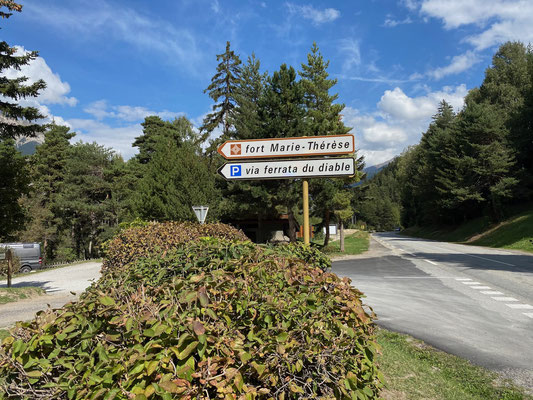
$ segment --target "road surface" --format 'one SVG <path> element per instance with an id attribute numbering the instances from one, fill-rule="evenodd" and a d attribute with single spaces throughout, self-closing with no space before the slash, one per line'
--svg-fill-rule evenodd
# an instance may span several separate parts
<path id="1" fill-rule="evenodd" d="M 388 329 L 412 335 L 437 348 L 467 359 L 474 363 L 496 371 L 533 391 L 533 256 L 518 252 L 460 245 L 406 237 L 391 233 L 373 234 L 370 251 L 351 260 L 341 260 L 333 263 L 333 273 L 351 278 L 353 285 L 366 294 L 366 303 L 372 307 L 378 316 L 378 324 Z"/>
<path id="2" fill-rule="evenodd" d="M 40 271 L 19 277 L 12 279 L 12 287 L 32 286 L 39 287 L 46 291 L 46 295 L 11 303 L 0 305 L 0 328 L 4 328 L 12 326 L 18 321 L 24 321 L 32 319 L 36 312 L 48 308 L 48 304 L 52 308 L 58 308 L 69 302 L 76 300 L 83 291 L 95 280 L 99 278 L 100 274 L 101 263 L 97 262 L 87 262 L 71 266 L 55 269 Z M 6 287 L 6 280 L 0 281 L 0 287 Z"/>

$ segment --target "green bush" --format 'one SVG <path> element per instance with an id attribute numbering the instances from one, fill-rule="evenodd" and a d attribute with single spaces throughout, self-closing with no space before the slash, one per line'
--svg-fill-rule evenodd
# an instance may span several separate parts
<path id="1" fill-rule="evenodd" d="M 107 268 L 99 281 L 91 286 L 76 303 L 69 304 L 61 309 L 42 312 L 32 322 L 20 323 L 0 348 L 0 398 L 39 398 L 98 399 L 317 399 L 376 399 L 382 380 L 375 364 L 377 349 L 372 318 L 363 308 L 360 294 L 350 283 L 294 257 L 261 248 L 249 242 L 238 242 L 225 239 L 204 238 L 182 244 L 154 257 L 138 258 L 122 268 Z"/>
<path id="2" fill-rule="evenodd" d="M 267 246 L 267 252 L 272 252 L 272 254 L 281 254 L 289 257 L 293 257 L 304 261 L 309 264 L 319 268 L 325 271 L 331 269 L 331 261 L 327 255 L 326 255 L 316 247 L 305 244 L 301 242 L 297 242 L 293 243 L 283 243 Z"/>
<path id="3" fill-rule="evenodd" d="M 203 237 L 213 237 L 245 241 L 249 239 L 242 232 L 228 225 L 218 223 L 208 224 L 202 224 L 187 222 L 174 222 L 154 223 L 135 223 L 130 227 L 120 231 L 114 238 L 106 243 L 104 249 L 105 258 L 103 264 L 104 269 L 121 267 L 140 257 L 147 257 L 161 255 L 181 244 Z"/>

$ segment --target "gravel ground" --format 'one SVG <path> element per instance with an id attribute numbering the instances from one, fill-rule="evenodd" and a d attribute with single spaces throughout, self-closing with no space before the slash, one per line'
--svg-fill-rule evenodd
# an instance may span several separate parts
<path id="1" fill-rule="evenodd" d="M 100 277 L 101 262 L 88 262 L 56 269 L 40 271 L 12 279 L 12 287 L 34 286 L 42 288 L 46 291 L 46 295 L 23 300 L 17 302 L 0 305 L 0 328 L 5 328 L 13 326 L 18 321 L 24 321 L 32 319 L 36 312 L 50 308 L 58 308 L 69 302 L 75 301 L 84 290 L 95 280 Z M 6 287 L 6 280 L 0 281 L 0 287 Z"/>

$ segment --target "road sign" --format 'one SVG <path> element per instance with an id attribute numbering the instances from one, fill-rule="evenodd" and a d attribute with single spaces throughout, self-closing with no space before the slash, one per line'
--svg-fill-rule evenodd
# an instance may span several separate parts
<path id="1" fill-rule="evenodd" d="M 203 224 L 205 221 L 209 208 L 208 206 L 192 206 L 192 208 L 200 224 Z"/>
<path id="2" fill-rule="evenodd" d="M 355 174 L 355 160 L 352 158 L 336 158 L 328 158 L 297 160 L 288 160 L 278 161 L 270 160 L 246 162 L 235 162 L 227 163 L 221 167 L 218 171 L 226 180 L 251 180 L 282 179 L 321 177 L 347 177 Z"/>
<path id="3" fill-rule="evenodd" d="M 281 158 L 305 156 L 332 155 L 337 155 L 350 154 L 355 152 L 355 143 L 353 135 L 332 135 L 328 136 L 317 136 L 244 140 L 235 140 L 227 141 L 218 147 L 217 152 L 227 159 Z"/>

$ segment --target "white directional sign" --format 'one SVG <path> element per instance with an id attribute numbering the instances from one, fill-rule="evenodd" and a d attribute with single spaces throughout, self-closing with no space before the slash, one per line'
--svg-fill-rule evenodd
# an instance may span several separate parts
<path id="1" fill-rule="evenodd" d="M 227 159 L 277 158 L 286 157 L 284 158 L 304 156 L 333 155 L 350 154 L 355 152 L 355 144 L 353 135 L 332 135 L 328 136 L 316 136 L 266 139 L 242 140 L 225 141 L 217 150 L 221 155 Z"/>
<path id="2" fill-rule="evenodd" d="M 272 160 L 248 162 L 237 162 L 227 163 L 221 167 L 218 171 L 226 180 L 252 180 L 305 178 L 318 177 L 348 177 L 355 174 L 355 159 L 351 158 L 324 158 L 318 159 L 296 160 L 270 161 Z"/>

